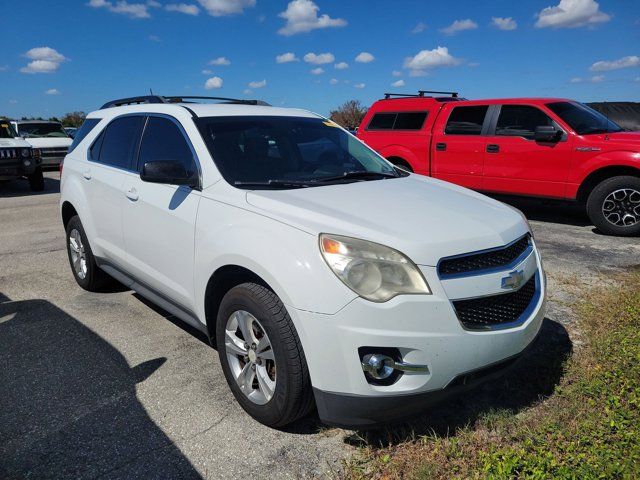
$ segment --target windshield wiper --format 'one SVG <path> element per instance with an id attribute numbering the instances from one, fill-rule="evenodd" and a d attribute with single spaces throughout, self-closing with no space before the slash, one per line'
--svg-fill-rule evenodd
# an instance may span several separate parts
<path id="1" fill-rule="evenodd" d="M 330 177 L 326 177 L 314 179 L 314 183 L 321 183 L 344 180 L 357 179 L 364 179 L 376 177 L 389 178 L 398 178 L 399 174 L 381 172 L 365 171 L 347 171 L 340 175 Z"/>
<path id="2" fill-rule="evenodd" d="M 282 180 L 284 179 L 271 179 L 264 181 L 234 181 L 234 186 L 243 187 L 264 187 L 269 188 L 274 187 L 297 188 L 302 188 L 312 186 L 315 182 L 310 181 Z"/>

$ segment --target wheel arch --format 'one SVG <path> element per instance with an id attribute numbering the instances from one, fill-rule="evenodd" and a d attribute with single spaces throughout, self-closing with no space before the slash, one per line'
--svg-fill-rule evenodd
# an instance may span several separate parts
<path id="1" fill-rule="evenodd" d="M 618 165 L 616 166 L 609 166 L 597 169 L 586 176 L 579 186 L 576 197 L 576 200 L 581 203 L 585 203 L 587 200 L 592 190 L 601 182 L 609 178 L 626 175 L 640 177 L 640 169 L 630 166 Z"/>
<path id="2" fill-rule="evenodd" d="M 210 277 L 205 290 L 205 305 L 204 305 L 207 330 L 212 343 L 215 344 L 215 337 L 217 317 L 220 304 L 225 294 L 234 287 L 246 282 L 255 283 L 261 285 L 275 293 L 275 291 L 263 278 L 248 268 L 239 265 L 229 264 L 218 268 Z"/>
<path id="3" fill-rule="evenodd" d="M 61 208 L 61 214 L 63 225 L 65 229 L 72 217 L 78 215 L 77 211 L 70 201 L 63 201 Z"/>

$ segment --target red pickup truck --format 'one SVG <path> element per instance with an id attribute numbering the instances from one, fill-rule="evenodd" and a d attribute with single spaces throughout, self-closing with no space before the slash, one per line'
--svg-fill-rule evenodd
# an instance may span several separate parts
<path id="1" fill-rule="evenodd" d="M 640 132 L 627 132 L 598 112 L 578 102 L 557 98 L 532 98 L 477 100 L 462 99 L 454 92 L 432 92 L 420 91 L 417 95 L 387 94 L 371 106 L 358 129 L 357 136 L 391 162 L 407 170 L 441 179 L 484 192 L 552 198 L 575 201 L 584 204 L 591 220 L 601 232 L 616 235 L 640 235 Z M 428 92 L 447 96 L 426 96 Z"/>

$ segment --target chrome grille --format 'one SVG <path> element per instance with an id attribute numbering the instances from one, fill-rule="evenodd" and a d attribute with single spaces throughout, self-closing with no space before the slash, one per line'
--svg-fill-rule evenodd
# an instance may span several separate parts
<path id="1" fill-rule="evenodd" d="M 438 267 L 438 271 L 441 277 L 482 271 L 497 268 L 504 267 L 510 264 L 524 253 L 530 245 L 530 234 L 526 235 L 504 247 L 452 257 L 442 259 L 439 263 Z"/>
<path id="2" fill-rule="evenodd" d="M 457 315 L 460 321 L 467 329 L 476 330 L 490 329 L 518 321 L 528 308 L 538 297 L 538 288 L 535 274 L 518 290 L 513 292 L 470 299 L 456 300 L 452 302 Z"/>
<path id="3" fill-rule="evenodd" d="M 2 148 L 4 149 L 0 149 L 0 159 L 18 159 L 19 157 L 19 153 L 18 149 L 12 148 Z"/>
<path id="4" fill-rule="evenodd" d="M 68 152 L 68 148 L 64 147 L 57 147 L 53 148 L 42 148 L 40 149 L 42 158 L 62 157 L 66 156 L 67 152 Z"/>

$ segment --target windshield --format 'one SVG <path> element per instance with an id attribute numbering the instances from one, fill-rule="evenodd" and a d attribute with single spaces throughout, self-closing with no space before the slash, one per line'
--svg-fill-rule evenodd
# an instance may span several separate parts
<path id="1" fill-rule="evenodd" d="M 555 113 L 575 131 L 579 135 L 602 133 L 610 133 L 622 131 L 623 129 L 615 123 L 600 113 L 580 103 L 574 102 L 558 102 L 545 105 Z"/>
<path id="2" fill-rule="evenodd" d="M 377 154 L 330 121 L 319 118 L 268 116 L 243 116 L 199 118 L 199 127 L 214 160 L 224 178 L 231 184 L 241 188 L 296 188 L 357 181 L 374 180 L 402 176 L 399 172 Z"/>
<path id="3" fill-rule="evenodd" d="M 19 123 L 18 127 L 20 135 L 27 138 L 32 138 L 47 137 L 45 138 L 59 137 L 68 138 L 67 134 L 60 123 L 52 123 L 44 122 L 42 123 Z"/>
<path id="4" fill-rule="evenodd" d="M 12 126 L 9 122 L 5 121 L 0 121 L 0 138 L 10 139 L 17 137 L 17 135 L 14 130 Z"/>

